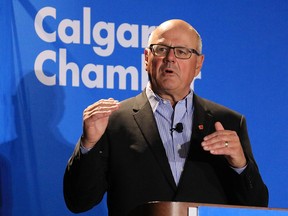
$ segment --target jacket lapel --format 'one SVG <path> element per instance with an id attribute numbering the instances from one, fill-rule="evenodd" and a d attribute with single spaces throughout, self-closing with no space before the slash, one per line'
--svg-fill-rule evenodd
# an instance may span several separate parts
<path id="1" fill-rule="evenodd" d="M 201 98 L 194 94 L 193 99 L 194 108 L 193 119 L 192 135 L 192 139 L 202 141 L 204 137 L 205 136 L 211 133 L 214 129 L 214 118 L 211 112 L 206 107 L 204 99 Z"/>
<path id="2" fill-rule="evenodd" d="M 140 95 L 136 96 L 136 103 L 135 103 L 133 108 L 134 114 L 134 118 L 138 126 L 142 132 L 144 137 L 160 166 L 167 180 L 174 189 L 176 190 L 176 185 L 172 174 L 166 154 L 163 144 L 158 131 L 157 126 L 151 107 L 147 98 L 144 90 Z"/>
<path id="3" fill-rule="evenodd" d="M 193 99 L 194 110 L 193 117 L 193 121 L 192 134 L 190 142 L 190 146 L 189 150 L 184 167 L 184 170 L 178 185 L 178 189 L 180 187 L 182 182 L 186 182 L 185 180 L 186 176 L 190 176 L 191 172 L 191 162 L 192 164 L 196 161 L 200 161 L 203 160 L 203 155 L 209 154 L 203 150 L 201 144 L 202 141 L 205 136 L 213 132 L 214 128 L 214 123 L 215 119 L 211 113 L 207 108 L 203 99 L 194 94 Z"/>

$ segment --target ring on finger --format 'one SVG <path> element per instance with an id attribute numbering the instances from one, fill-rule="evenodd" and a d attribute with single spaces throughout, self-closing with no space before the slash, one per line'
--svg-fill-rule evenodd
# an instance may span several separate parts
<path id="1" fill-rule="evenodd" d="M 229 142 L 227 141 L 225 141 L 225 144 L 224 144 L 227 149 L 229 145 Z"/>

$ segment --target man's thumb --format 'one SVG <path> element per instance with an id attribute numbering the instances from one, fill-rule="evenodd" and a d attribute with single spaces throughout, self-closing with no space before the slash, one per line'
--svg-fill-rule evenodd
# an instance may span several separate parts
<path id="1" fill-rule="evenodd" d="M 224 130 L 224 129 L 223 125 L 219 122 L 217 122 L 216 121 L 215 126 L 216 131 Z"/>

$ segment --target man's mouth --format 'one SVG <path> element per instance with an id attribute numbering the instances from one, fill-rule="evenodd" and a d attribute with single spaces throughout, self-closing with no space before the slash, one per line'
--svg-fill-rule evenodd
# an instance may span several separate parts
<path id="1" fill-rule="evenodd" d="M 171 69 L 165 69 L 164 71 L 167 73 L 172 73 L 175 72 Z"/>

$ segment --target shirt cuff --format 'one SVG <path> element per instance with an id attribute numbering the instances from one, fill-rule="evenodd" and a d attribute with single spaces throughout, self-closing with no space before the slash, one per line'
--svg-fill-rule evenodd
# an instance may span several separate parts
<path id="1" fill-rule="evenodd" d="M 93 148 L 91 147 L 92 148 L 87 148 L 82 145 L 82 141 L 80 141 L 80 150 L 82 154 L 86 154 Z"/>
<path id="2" fill-rule="evenodd" d="M 239 174 L 240 174 L 246 169 L 247 165 L 243 166 L 245 167 L 239 168 L 231 167 L 233 170 Z"/>

